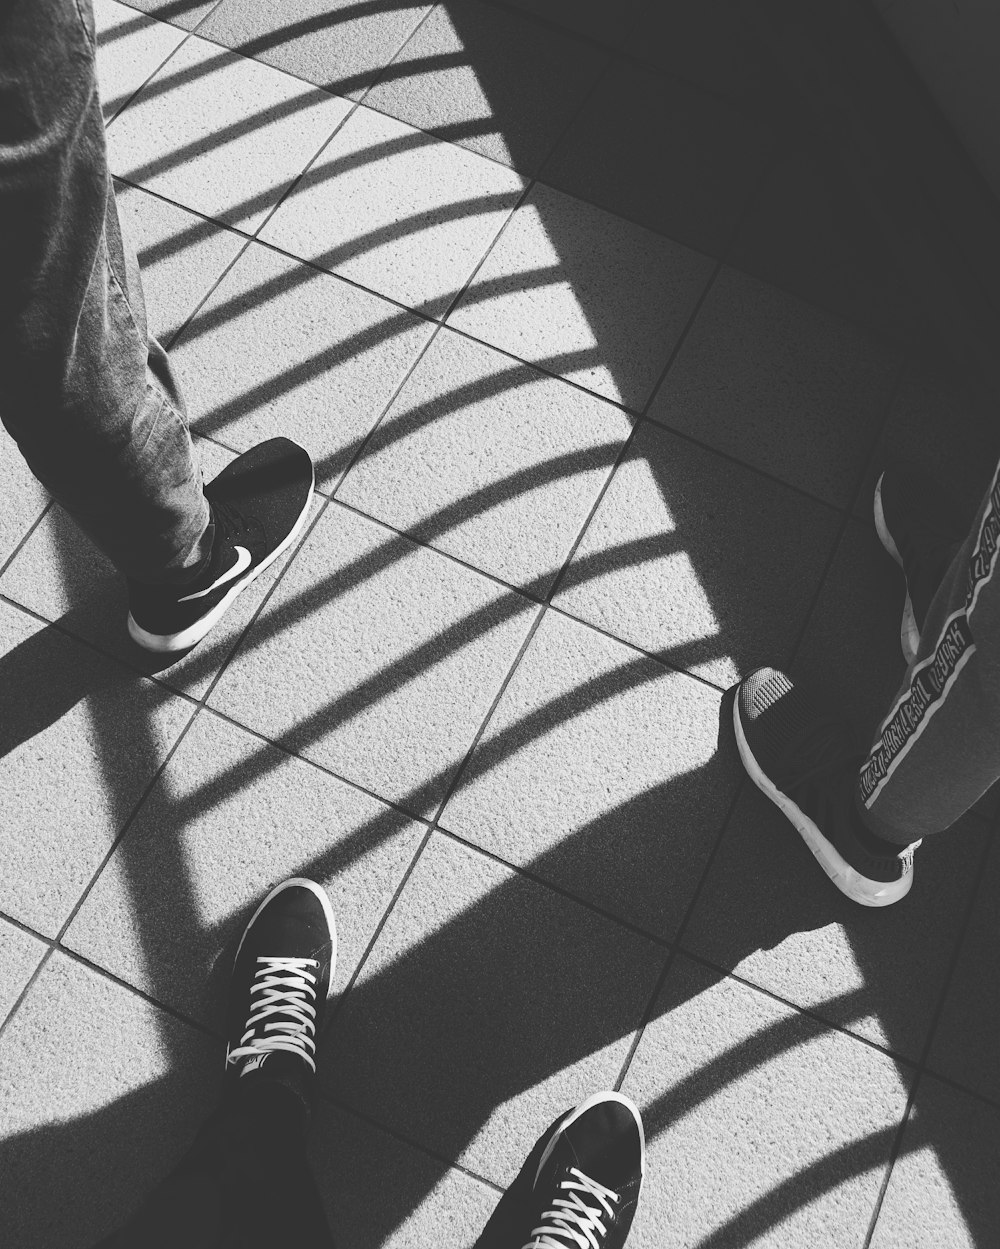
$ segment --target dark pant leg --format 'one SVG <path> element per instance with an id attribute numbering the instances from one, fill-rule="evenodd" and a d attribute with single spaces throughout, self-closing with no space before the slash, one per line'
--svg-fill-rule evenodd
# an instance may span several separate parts
<path id="1" fill-rule="evenodd" d="M 119 568 L 142 581 L 163 582 L 188 580 L 206 555 L 209 512 L 178 393 L 162 350 L 148 337 L 137 267 L 123 244 L 106 162 L 105 136 L 95 79 L 95 39 L 90 0 L 1 0 L 0 17 L 0 419 L 17 442 L 32 471 Z"/>
<path id="2" fill-rule="evenodd" d="M 305 1156 L 305 1115 L 299 1102 L 282 1085 L 256 1080 L 252 1089 L 241 1089 L 212 1116 L 181 1163 L 147 1198 L 125 1226 L 96 1249 L 285 1249 L 332 1249 L 332 1241 L 319 1195 Z"/>
<path id="3" fill-rule="evenodd" d="M 941 583 L 924 623 L 918 653 L 881 726 L 860 773 L 858 801 L 864 823 L 878 836 L 903 845 L 951 826 L 1000 776 L 1000 571 L 997 566 L 1000 547 L 1000 464 L 970 530 Z"/>

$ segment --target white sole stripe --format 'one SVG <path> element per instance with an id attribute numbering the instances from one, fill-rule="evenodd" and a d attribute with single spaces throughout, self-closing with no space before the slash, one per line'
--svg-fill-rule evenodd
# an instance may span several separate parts
<path id="1" fill-rule="evenodd" d="M 238 596 L 278 559 L 298 538 L 310 509 L 313 493 L 312 486 L 304 507 L 292 530 L 278 547 L 247 575 L 235 583 L 219 603 L 187 629 L 171 635 L 158 635 L 150 633 L 137 624 L 130 613 L 127 622 L 129 634 L 135 642 L 146 650 L 161 654 L 167 654 L 189 650 L 205 637 L 229 609 Z"/>

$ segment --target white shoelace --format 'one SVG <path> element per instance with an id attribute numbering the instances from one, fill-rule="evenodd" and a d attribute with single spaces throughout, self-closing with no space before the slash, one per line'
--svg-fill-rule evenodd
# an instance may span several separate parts
<path id="1" fill-rule="evenodd" d="M 256 959 L 258 966 L 250 992 L 251 1008 L 240 1046 L 229 1053 L 227 1063 L 273 1051 L 283 1050 L 296 1054 L 315 1072 L 316 976 L 306 969 L 320 967 L 317 959 L 261 956 Z M 271 1022 L 265 1022 L 275 1014 L 283 1017 Z M 253 1035 L 262 1026 L 262 1036 Z"/>
<path id="2" fill-rule="evenodd" d="M 600 1249 L 598 1234 L 603 1238 L 607 1230 L 602 1219 L 613 1215 L 612 1204 L 621 1200 L 618 1194 L 604 1187 L 576 1168 L 570 1168 L 570 1175 L 577 1179 L 564 1179 L 558 1187 L 571 1195 L 553 1200 L 553 1208 L 542 1215 L 544 1223 L 531 1232 L 532 1239 L 522 1249 L 567 1249 L 574 1245 L 581 1249 Z M 579 1196 L 581 1192 L 596 1200 L 600 1208 L 588 1204 Z"/>

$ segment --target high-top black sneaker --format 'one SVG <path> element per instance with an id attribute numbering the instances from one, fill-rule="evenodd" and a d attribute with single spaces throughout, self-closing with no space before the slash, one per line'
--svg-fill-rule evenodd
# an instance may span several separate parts
<path id="1" fill-rule="evenodd" d="M 555 1124 L 544 1143 L 534 1175 L 525 1177 L 524 1191 L 506 1226 L 511 1249 L 623 1249 L 637 1206 L 645 1165 L 645 1144 L 641 1117 L 633 1102 L 622 1094 L 604 1091 L 591 1096 Z"/>
<path id="2" fill-rule="evenodd" d="M 900 901 L 912 885 L 913 854 L 921 841 L 900 848 L 875 836 L 863 824 L 854 800 L 861 757 L 848 726 L 827 712 L 817 700 L 776 669 L 764 667 L 748 675 L 738 686 L 734 703 L 734 728 L 740 755 L 750 778 L 790 821 L 838 889 L 854 901 L 867 906 L 885 906 Z"/>
<path id="3" fill-rule="evenodd" d="M 140 646 L 158 653 L 182 652 L 196 645 L 221 618 L 242 591 L 295 542 L 305 522 L 314 481 L 313 465 L 307 452 L 288 438 L 275 438 L 259 444 L 230 463 L 205 489 L 216 530 L 208 567 L 195 581 L 179 586 L 151 586 L 129 579 L 129 634 Z"/>
<path id="4" fill-rule="evenodd" d="M 227 1028 L 228 1045 L 226 1060 L 227 1081 L 241 1083 L 248 1079 L 272 1079 L 290 1087 L 308 1107 L 316 1069 L 316 1041 L 321 1028 L 336 957 L 336 935 L 332 910 L 326 892 L 311 880 L 293 877 L 272 889 L 250 919 L 237 951 L 231 984 Z"/>
<path id="5" fill-rule="evenodd" d="M 897 461 L 879 476 L 874 493 L 874 522 L 881 544 L 904 572 L 906 591 L 900 633 L 902 652 L 908 665 L 917 654 L 922 627 L 932 600 L 969 527 L 959 509 L 935 480 L 914 466 Z"/>

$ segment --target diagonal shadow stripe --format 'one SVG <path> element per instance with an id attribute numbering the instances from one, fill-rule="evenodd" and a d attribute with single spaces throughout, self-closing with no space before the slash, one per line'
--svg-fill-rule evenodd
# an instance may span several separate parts
<path id="1" fill-rule="evenodd" d="M 746 1207 L 708 1236 L 697 1242 L 696 1249 L 731 1249 L 736 1245 L 750 1245 L 772 1229 L 778 1227 L 796 1211 L 814 1202 L 822 1194 L 830 1192 L 876 1168 L 885 1168 L 898 1130 L 893 1126 L 876 1131 L 842 1146 L 797 1172 Z"/>
<path id="2" fill-rule="evenodd" d="M 474 137 L 490 132 L 489 122 L 458 122 L 442 128 L 440 134 L 434 136 L 419 132 L 366 149 L 363 153 L 357 153 L 330 161 L 309 171 L 310 186 L 352 169 L 357 169 L 384 157 L 430 145 L 441 138 L 451 141 Z M 143 271 L 184 251 L 220 228 L 212 219 L 199 219 L 189 227 L 142 249 L 137 256 Z M 280 188 L 274 187 L 241 201 L 232 211 L 240 217 L 251 217 L 273 205 Z M 124 177 L 119 177 L 118 181 L 143 189 L 140 184 Z"/>
<path id="3" fill-rule="evenodd" d="M 462 772 L 462 784 L 469 783 L 495 769 L 508 758 L 545 736 L 557 725 L 564 724 L 604 703 L 667 674 L 643 655 L 603 675 L 589 680 L 554 698 L 479 747 Z M 175 811 L 179 823 L 194 820 L 204 811 L 226 800 L 244 786 L 247 775 L 256 777 L 280 765 L 281 755 L 271 748 L 275 745 L 281 752 L 299 754 L 328 729 L 325 707 L 288 732 L 268 740 L 247 762 L 239 779 L 226 774 L 204 784 L 177 801 Z M 397 830 L 398 813 L 391 810 L 358 827 L 331 850 L 299 866 L 294 873 L 324 879 L 342 871 Z M 455 758 L 397 803 L 404 810 L 420 814 L 440 803 L 440 797 L 461 766 L 461 760 Z M 668 655 L 680 670 L 694 647 L 688 644 L 672 648 Z M 501 604 L 505 613 L 512 616 L 519 606 L 511 601 L 517 596 L 510 596 Z M 337 724 L 345 724 L 350 715 L 344 713 Z"/>
<path id="4" fill-rule="evenodd" d="M 480 496 L 480 506 L 496 506 L 560 478 L 612 466 L 620 444 L 608 445 L 561 456 L 486 487 L 473 495 L 454 502 L 419 524 L 413 535 L 428 543 L 470 515 L 470 500 Z M 259 646 L 285 629 L 311 615 L 318 602 L 328 603 L 349 592 L 413 552 L 414 544 L 407 536 L 395 535 L 371 553 L 360 557 L 351 564 L 282 603 L 280 624 L 274 616 L 255 621 L 252 630 L 240 643 L 241 653 Z M 636 544 L 624 544 L 620 549 L 624 563 L 655 557 L 668 549 L 641 538 Z M 519 593 L 534 599 L 540 598 L 551 588 L 556 569 L 514 589 Z M 594 575 L 602 575 L 607 568 L 608 553 L 602 552 L 583 562 L 574 582 L 575 586 L 588 579 L 587 568 L 594 568 Z M 209 669 L 196 663 L 187 671 L 196 680 L 209 675 Z"/>
<path id="5" fill-rule="evenodd" d="M 98 46 L 105 46 L 149 28 L 154 21 L 170 23 L 174 18 L 183 16 L 203 6 L 205 0 L 171 0 L 171 2 L 158 5 L 154 14 L 141 13 L 113 28 L 98 35 Z"/>
<path id="6" fill-rule="evenodd" d="M 380 83 L 421 73 L 468 66 L 468 59 L 463 53 L 444 53 L 388 65 L 380 69 L 376 67 L 360 73 L 312 84 L 328 95 L 347 96 L 368 86 L 377 77 Z M 215 56 L 186 67 L 158 75 L 140 92 L 143 103 L 169 94 L 203 78 L 233 63 L 236 56 L 252 59 L 255 54 L 244 51 L 245 44 L 231 48 L 227 47 Z M 281 46 L 290 40 L 266 36 L 250 43 L 267 40 L 270 48 Z M 110 108 L 118 108 L 130 97 L 126 95 L 108 103 Z"/>

